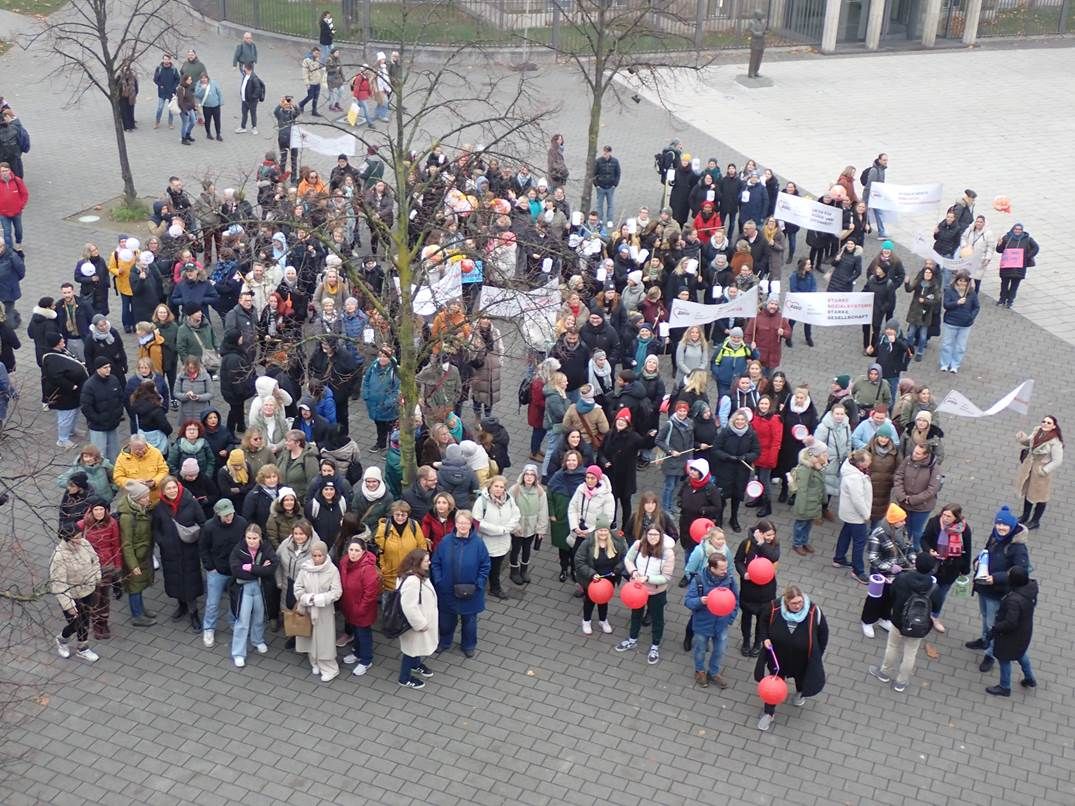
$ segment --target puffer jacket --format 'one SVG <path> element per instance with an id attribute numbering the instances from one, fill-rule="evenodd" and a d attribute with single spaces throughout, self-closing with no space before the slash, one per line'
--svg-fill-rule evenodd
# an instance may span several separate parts
<path id="1" fill-rule="evenodd" d="M 641 541 L 637 541 L 628 549 L 624 562 L 626 575 L 629 579 L 636 572 L 640 574 L 647 590 L 652 595 L 666 591 L 675 571 L 675 555 L 674 551 L 675 541 L 670 537 L 666 535 L 662 538 L 661 557 L 649 557 L 641 555 Z"/>
<path id="2" fill-rule="evenodd" d="M 852 448 L 851 441 L 852 431 L 846 417 L 844 422 L 837 424 L 831 411 L 824 415 L 813 436 L 817 442 L 828 447 L 829 463 L 824 469 L 825 490 L 828 495 L 835 495 L 839 493 L 840 481 L 840 468 L 851 452 Z"/>
<path id="3" fill-rule="evenodd" d="M 939 464 L 936 457 L 931 457 L 924 462 L 917 462 L 908 456 L 897 469 L 893 485 L 893 499 L 909 512 L 925 512 L 932 511 L 936 505 L 940 484 Z"/>
<path id="4" fill-rule="evenodd" d="M 505 494 L 503 501 L 498 502 L 493 499 L 487 487 L 479 495 L 473 507 L 473 514 L 477 522 L 477 530 L 488 550 L 490 557 L 505 556 L 511 548 L 511 535 L 517 531 L 521 518 L 521 514 L 517 505 L 510 495 Z"/>
<path id="5" fill-rule="evenodd" d="M 717 636 L 735 621 L 739 610 L 739 588 L 735 575 L 729 571 L 722 577 L 714 577 L 707 565 L 702 571 L 691 578 L 685 592 L 684 603 L 685 607 L 692 612 L 692 627 L 695 634 L 710 637 Z M 735 606 L 731 612 L 724 616 L 715 616 L 701 600 L 718 588 L 725 588 L 732 591 L 735 597 Z"/>
<path id="6" fill-rule="evenodd" d="M 873 489 L 869 476 L 856 467 L 847 458 L 840 467 L 840 480 L 838 516 L 844 524 L 861 524 L 868 523 L 871 518 L 873 495 Z"/>
<path id="7" fill-rule="evenodd" d="M 586 531 L 592 531 L 599 522 L 612 523 L 615 513 L 615 502 L 610 483 L 607 476 L 603 476 L 595 487 L 592 495 L 587 495 L 584 491 L 585 481 L 576 488 L 568 504 L 568 523 L 571 534 L 580 528 L 580 524 L 585 524 Z"/>
<path id="8" fill-rule="evenodd" d="M 382 587 L 374 552 L 366 551 L 356 563 L 346 556 L 340 560 L 339 569 L 343 593 L 340 600 L 341 607 L 346 623 L 356 627 L 369 627 L 376 621 L 378 600 Z"/>
<path id="9" fill-rule="evenodd" d="M 76 600 L 81 600 L 93 594 L 101 578 L 101 570 L 99 558 L 91 545 L 85 540 L 60 541 L 54 550 L 49 567 L 49 579 L 51 591 L 56 597 L 62 609 L 67 613 L 76 610 Z"/>
<path id="10" fill-rule="evenodd" d="M 475 501 L 475 497 L 479 488 L 479 482 L 474 472 L 469 466 L 466 460 L 460 456 L 444 460 L 438 469 L 437 481 L 438 485 L 437 491 L 451 494 L 458 509 L 471 509 Z"/>

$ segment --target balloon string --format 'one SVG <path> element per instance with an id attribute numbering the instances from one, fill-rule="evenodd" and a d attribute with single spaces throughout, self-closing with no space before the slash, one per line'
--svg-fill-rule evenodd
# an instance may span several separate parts
<path id="1" fill-rule="evenodd" d="M 770 646 L 768 650 L 772 659 L 775 669 L 774 674 L 779 674 L 780 668 L 774 649 Z"/>

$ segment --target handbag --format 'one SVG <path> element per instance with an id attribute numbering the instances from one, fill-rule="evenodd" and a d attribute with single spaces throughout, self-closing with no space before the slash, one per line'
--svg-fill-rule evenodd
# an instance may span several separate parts
<path id="1" fill-rule="evenodd" d="M 197 544 L 200 534 L 200 525 L 196 524 L 189 526 L 184 525 L 180 523 L 173 518 L 173 522 L 177 531 L 180 542 L 187 544 Z"/>
<path id="2" fill-rule="evenodd" d="M 177 97 L 174 93 L 168 102 L 168 110 L 170 114 L 177 115 L 181 115 L 181 110 L 177 98 Z"/>
<path id="3" fill-rule="evenodd" d="M 205 347 L 198 333 L 192 327 L 191 332 L 195 339 L 198 343 L 202 350 L 201 363 L 208 372 L 215 373 L 221 368 L 221 358 L 219 352 L 215 349 Z"/>
<path id="4" fill-rule="evenodd" d="M 475 596 L 477 588 L 476 584 L 464 583 L 455 583 L 453 586 L 453 595 L 456 600 L 461 601 L 467 601 L 471 599 Z M 453 579 L 458 579 L 461 574 L 461 553 L 457 544 L 455 552 L 455 571 Z"/>
<path id="5" fill-rule="evenodd" d="M 381 628 L 384 635 L 388 638 L 396 638 L 408 631 L 412 628 L 402 608 L 401 595 L 402 581 L 396 589 L 386 592 L 383 603 Z M 420 606 L 422 601 L 422 581 L 420 580 L 419 594 L 418 601 Z"/>
<path id="6" fill-rule="evenodd" d="M 312 621 L 309 614 L 285 607 L 282 607 L 284 632 L 287 637 L 308 637 L 312 636 Z"/>
<path id="7" fill-rule="evenodd" d="M 584 430 L 589 438 L 592 446 L 595 450 L 599 450 L 602 448 L 604 441 L 604 434 L 596 433 L 594 431 L 583 414 L 579 414 L 579 417 Z"/>

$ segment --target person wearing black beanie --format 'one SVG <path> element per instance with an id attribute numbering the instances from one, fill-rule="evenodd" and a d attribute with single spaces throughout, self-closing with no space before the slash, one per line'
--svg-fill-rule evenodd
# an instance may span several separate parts
<path id="1" fill-rule="evenodd" d="M 989 695 L 1008 697 L 1011 691 L 1011 665 L 1014 660 L 1020 665 L 1023 675 L 1021 685 L 1025 688 L 1036 688 L 1036 680 L 1031 666 L 1028 650 L 1032 635 L 1034 613 L 1038 591 L 1038 581 L 1030 579 L 1027 569 L 1022 566 L 1015 566 L 1008 573 L 1008 584 L 1011 590 L 1001 601 L 995 622 L 990 632 L 993 648 L 993 655 L 999 663 L 999 683 L 986 689 Z"/>
<path id="2" fill-rule="evenodd" d="M 883 683 L 892 682 L 893 690 L 898 693 L 905 690 L 913 671 L 918 650 L 924 637 L 933 629 L 931 615 L 939 605 L 939 591 L 932 574 L 936 567 L 936 561 L 926 553 L 919 553 L 914 560 L 914 569 L 903 569 L 893 565 L 892 570 L 897 572 L 891 586 L 891 622 L 883 661 L 881 666 L 869 666 L 869 673 Z M 895 671 L 895 681 L 891 678 Z"/>

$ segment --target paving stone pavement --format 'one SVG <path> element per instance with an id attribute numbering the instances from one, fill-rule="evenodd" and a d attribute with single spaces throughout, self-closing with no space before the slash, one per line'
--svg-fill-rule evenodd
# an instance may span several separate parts
<path id="1" fill-rule="evenodd" d="M 779 582 L 801 584 L 828 614 L 827 689 L 802 710 L 783 705 L 769 734 L 757 732 L 758 705 L 749 663 L 729 640 L 726 691 L 693 688 L 691 659 L 678 646 L 687 619 L 677 588 L 670 595 L 668 630 L 660 664 L 648 667 L 641 652 L 616 654 L 611 647 L 625 632 L 626 612 L 612 604 L 613 636 L 579 634 L 579 602 L 556 580 L 555 553 L 545 548 L 536 557 L 533 583 L 507 603 L 491 602 L 480 620 L 479 656 L 470 661 L 453 652 L 431 663 L 437 674 L 421 692 L 396 689 L 397 644 L 377 637 L 374 668 L 361 681 L 346 675 L 326 686 L 309 678 L 304 660 L 284 650 L 280 635 L 241 672 L 231 667 L 224 639 L 213 650 L 167 621 L 141 633 L 130 628 L 123 608 L 116 608 L 114 638 L 97 646 L 102 659 L 92 667 L 56 658 L 47 640 L 0 657 L 0 679 L 30 676 L 42 680 L 48 705 L 26 705 L 4 729 L 0 801 L 6 804 L 352 803 L 405 804 L 681 804 L 723 799 L 750 804 L 1075 803 L 1075 715 L 1067 673 L 1075 659 L 1057 587 L 1072 574 L 1073 473 L 1061 469 L 1043 528 L 1031 537 L 1031 551 L 1042 588 L 1032 654 L 1040 686 L 998 702 L 982 692 L 996 678 L 977 673 L 978 657 L 961 646 L 979 630 L 975 601 L 950 599 L 938 661 L 922 657 L 909 689 L 899 696 L 867 676 L 866 666 L 880 660 L 884 641 L 863 639 L 857 625 L 863 590 L 827 564 L 837 531 L 828 523 L 814 530 L 815 557 L 784 556 Z M 62 110 L 62 88 L 45 78 L 47 58 L 17 50 L 0 59 L 5 87 L 35 139 L 26 170 L 32 198 L 26 217 L 28 270 L 22 311 L 68 276 L 84 240 L 110 235 L 62 219 L 115 193 L 111 125 L 96 97 L 73 110 Z M 971 336 L 969 356 L 955 386 L 985 406 L 1029 376 L 1038 381 L 1031 414 L 1054 413 L 1065 423 L 1075 349 L 1021 316 L 986 306 Z M 943 498 L 963 503 L 980 547 L 999 502 L 1011 502 L 1018 451 L 1011 435 L 1037 420 L 1008 413 L 981 420 L 944 419 L 948 455 Z M 620 205 L 658 202 L 651 157 L 675 131 L 701 156 L 742 159 L 731 147 L 645 103 L 607 113 L 602 133 L 624 163 Z M 232 173 L 254 163 L 272 142 L 266 126 L 258 141 L 225 133 L 225 141 L 180 148 L 177 132 L 151 130 L 143 100 L 130 150 L 141 192 L 154 193 L 174 171 L 191 182 L 208 166 Z M 50 417 L 32 423 L 31 455 L 51 458 L 54 466 L 16 487 L 20 497 L 4 515 L 43 570 L 54 538 L 42 530 L 30 508 L 52 521 L 59 496 L 50 478 L 69 458 L 56 452 Z M 809 382 L 822 399 L 832 375 L 864 371 L 857 329 L 821 329 L 814 349 L 787 350 L 785 369 L 795 382 Z M 549 68 L 535 80 L 563 106 L 549 128 L 565 132 L 571 172 L 581 175 L 578 150 L 585 128 L 584 102 L 569 71 Z M 296 48 L 273 47 L 262 58 L 271 98 L 281 85 L 297 92 Z M 192 34 L 210 70 L 225 73 L 233 44 L 195 26 Z M 495 408 L 511 432 L 516 472 L 529 444 L 525 419 L 507 398 Z M 938 374 L 935 345 L 912 371 L 943 397 L 954 378 Z M 36 381 L 31 350 L 21 349 L 18 376 L 32 403 Z M 10 480 L 23 453 L 0 445 L 0 473 Z M 786 546 L 790 533 L 790 509 L 779 505 L 774 515 Z M 512 361 L 501 385 L 509 398 L 522 368 Z M 360 446 L 371 433 L 362 411 L 352 417 Z M 164 612 L 168 604 L 159 585 L 147 594 L 150 606 Z M 236 104 L 229 86 L 224 122 L 235 120 Z M 647 470 L 641 488 L 660 482 Z M 51 601 L 45 615 L 59 624 Z M 793 179 L 797 165 L 780 166 Z"/>

